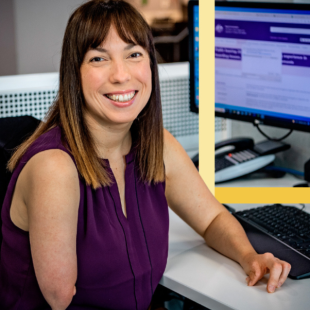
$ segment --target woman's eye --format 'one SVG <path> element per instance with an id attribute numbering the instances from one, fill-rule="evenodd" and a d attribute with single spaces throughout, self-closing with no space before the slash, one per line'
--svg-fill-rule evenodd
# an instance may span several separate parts
<path id="1" fill-rule="evenodd" d="M 137 52 L 132 54 L 129 56 L 133 58 L 139 58 L 137 57 L 142 56 L 142 53 Z"/>
<path id="2" fill-rule="evenodd" d="M 102 57 L 95 57 L 90 60 L 92 62 L 100 62 L 104 60 Z"/>

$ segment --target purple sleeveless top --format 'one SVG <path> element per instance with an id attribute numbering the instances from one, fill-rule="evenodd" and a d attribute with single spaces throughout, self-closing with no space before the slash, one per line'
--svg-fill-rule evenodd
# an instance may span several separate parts
<path id="1" fill-rule="evenodd" d="M 116 181 L 109 187 L 104 187 L 94 190 L 80 176 L 80 200 L 77 231 L 77 252 L 78 274 L 76 285 L 77 291 L 68 309 L 74 310 L 83 309 L 90 309 L 145 310 L 149 307 L 153 293 L 161 278 L 165 269 L 168 251 L 168 229 L 169 223 L 167 202 L 165 196 L 165 183 L 153 184 L 149 185 L 141 182 L 135 165 L 135 158 L 133 150 L 126 156 L 125 187 L 125 195 L 127 211 L 127 219 L 123 213 Z M 61 142 L 61 131 L 59 127 L 55 127 L 37 139 L 34 144 L 30 147 L 14 171 L 12 178 L 8 187 L 2 210 L 3 231 L 3 240 L 1 249 L 0 272 L 0 309 L 13 310 L 19 310 L 51 309 L 45 300 L 39 288 L 35 274 L 30 250 L 29 233 L 20 229 L 13 224 L 10 218 L 10 206 L 16 182 L 21 171 L 30 158 L 39 152 L 50 149 L 60 149 L 71 155 Z"/>

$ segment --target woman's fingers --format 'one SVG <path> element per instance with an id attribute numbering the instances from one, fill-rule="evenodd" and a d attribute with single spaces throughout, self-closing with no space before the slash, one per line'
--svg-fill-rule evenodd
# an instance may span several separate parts
<path id="1" fill-rule="evenodd" d="M 261 255 L 259 255 L 255 253 L 247 256 L 244 262 L 245 262 L 243 266 L 244 269 L 248 275 L 246 279 L 248 286 L 252 286 L 256 284 L 257 281 L 263 277 L 265 273 L 264 272 L 262 266 L 262 260 Z"/>
<path id="2" fill-rule="evenodd" d="M 279 287 L 283 284 L 287 277 L 289 273 L 291 266 L 286 262 L 280 260 L 276 258 L 271 254 L 268 253 L 267 266 L 270 272 L 270 276 L 267 285 L 267 291 L 272 294 L 275 290 L 275 289 Z"/>
<path id="3" fill-rule="evenodd" d="M 284 261 L 280 260 L 276 258 L 270 253 L 266 253 L 261 255 L 255 255 L 249 262 L 247 270 L 248 276 L 246 279 L 248 286 L 252 286 L 256 284 L 265 274 L 270 273 L 270 276 L 267 285 L 267 292 L 272 293 L 284 283 L 287 278 L 291 268 L 290 264 Z"/>
<path id="4" fill-rule="evenodd" d="M 247 279 L 246 278 L 248 286 L 252 286 L 256 284 L 258 280 L 260 280 L 264 274 L 262 274 L 259 264 L 255 263 L 252 265 L 252 269 L 249 273 L 249 275 Z"/>
<path id="5" fill-rule="evenodd" d="M 281 263 L 280 263 L 276 261 L 276 262 L 273 263 L 271 267 L 269 267 L 270 271 L 270 276 L 267 285 L 267 290 L 269 293 L 273 293 L 277 287 L 279 282 L 280 277 L 282 273 L 282 267 Z"/>
<path id="6" fill-rule="evenodd" d="M 282 268 L 282 273 L 279 280 L 278 286 L 277 286 L 278 288 L 282 286 L 282 285 L 285 281 L 286 280 L 291 269 L 291 265 L 288 263 L 284 261 L 280 261 L 282 262 L 283 270 Z"/>
<path id="7" fill-rule="evenodd" d="M 269 253 L 263 254 L 257 254 L 246 257 L 246 262 L 243 267 L 248 275 L 246 279 L 248 286 L 252 286 L 256 284 L 265 274 L 270 273 L 269 279 L 267 285 L 267 292 L 272 293 L 278 288 L 285 282 L 287 278 L 291 268 L 290 264 L 277 258 L 275 258 L 273 254 Z"/>

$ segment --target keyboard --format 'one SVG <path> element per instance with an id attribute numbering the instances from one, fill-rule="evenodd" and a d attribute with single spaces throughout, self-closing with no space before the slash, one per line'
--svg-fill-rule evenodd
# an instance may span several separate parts
<path id="1" fill-rule="evenodd" d="M 243 226 L 251 243 L 256 251 L 260 254 L 267 252 L 274 254 L 278 258 L 286 261 L 290 263 L 292 267 L 290 272 L 289 277 L 293 279 L 301 279 L 310 277 L 310 215 L 302 210 L 292 206 L 286 206 L 279 204 L 268 205 L 247 210 L 235 212 L 233 214 Z"/>

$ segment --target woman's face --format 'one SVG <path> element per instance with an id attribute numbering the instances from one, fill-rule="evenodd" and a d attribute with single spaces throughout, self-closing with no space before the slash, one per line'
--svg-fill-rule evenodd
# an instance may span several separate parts
<path id="1" fill-rule="evenodd" d="M 133 45 L 125 43 L 118 35 L 116 29 L 112 26 L 105 41 L 95 49 L 91 49 L 86 53 L 80 69 L 82 84 L 82 88 L 86 104 L 85 111 L 85 116 L 87 121 L 109 126 L 116 124 L 131 124 L 146 105 L 150 97 L 152 89 L 152 76 L 148 52 L 138 45 Z"/>

